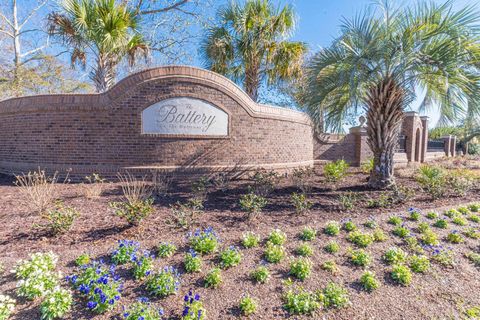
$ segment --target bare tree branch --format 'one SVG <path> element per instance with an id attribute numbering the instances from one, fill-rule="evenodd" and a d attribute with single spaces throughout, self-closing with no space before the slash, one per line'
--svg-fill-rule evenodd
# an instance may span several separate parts
<path id="1" fill-rule="evenodd" d="M 163 8 L 156 9 L 144 11 L 140 11 L 140 14 L 143 15 L 148 15 L 160 13 L 169 11 L 174 10 L 179 10 L 179 6 L 180 7 L 189 2 L 191 0 L 180 0 L 171 5 Z M 141 5 L 142 1 L 143 0 L 140 0 L 139 4 Z"/>
<path id="2" fill-rule="evenodd" d="M 9 26 L 13 28 L 14 26 L 14 25 L 5 15 L 0 12 L 0 18 L 2 18 Z"/>
<path id="3" fill-rule="evenodd" d="M 19 30 L 21 30 L 27 22 L 31 19 L 34 14 L 44 6 L 48 1 L 49 0 L 44 0 L 42 3 L 32 10 L 29 14 L 23 21 L 20 25 L 19 28 Z"/>
<path id="4" fill-rule="evenodd" d="M 12 38 L 15 36 L 11 33 L 5 30 L 0 29 L 0 33 L 6 34 L 8 36 Z"/>

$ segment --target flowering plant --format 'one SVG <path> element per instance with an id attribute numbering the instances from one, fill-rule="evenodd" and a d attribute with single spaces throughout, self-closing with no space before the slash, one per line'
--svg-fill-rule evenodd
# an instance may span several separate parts
<path id="1" fill-rule="evenodd" d="M 220 253 L 220 257 L 221 265 L 223 269 L 227 269 L 231 267 L 235 266 L 239 264 L 241 260 L 241 255 L 239 249 L 234 246 L 230 246 L 229 248 L 225 250 Z"/>
<path id="2" fill-rule="evenodd" d="M 267 241 L 272 244 L 275 245 L 283 245 L 287 239 L 287 235 L 282 231 L 279 229 L 274 229 L 276 230 L 272 230 L 269 235 Z"/>
<path id="3" fill-rule="evenodd" d="M 73 300 L 71 292 L 67 290 L 57 287 L 52 291 L 47 294 L 44 301 L 42 302 L 40 307 L 41 311 L 41 320 L 52 320 L 62 318 L 70 312 Z"/>
<path id="4" fill-rule="evenodd" d="M 20 279 L 25 279 L 34 273 L 42 272 L 47 271 L 52 271 L 55 269 L 58 258 L 52 251 L 47 253 L 37 253 L 31 254 L 29 260 L 20 260 L 16 267 L 12 272 L 15 273 L 16 277 Z"/>
<path id="5" fill-rule="evenodd" d="M 198 256 L 196 252 L 192 249 L 191 249 L 185 254 L 184 263 L 185 269 L 188 273 L 199 272 L 201 269 L 202 264 L 202 260 L 200 256 Z"/>
<path id="6" fill-rule="evenodd" d="M 6 320 L 8 319 L 15 308 L 15 300 L 12 299 L 8 296 L 4 295 L 0 295 L 0 320 Z"/>
<path id="7" fill-rule="evenodd" d="M 169 295 L 175 294 L 178 292 L 180 285 L 180 276 L 177 270 L 173 267 L 166 267 L 158 273 L 149 277 L 146 284 L 146 288 L 152 295 L 161 297 L 165 297 Z"/>
<path id="8" fill-rule="evenodd" d="M 213 228 L 209 227 L 202 231 L 197 229 L 193 234 L 189 232 L 188 236 L 189 242 L 192 248 L 198 253 L 203 254 L 207 254 L 215 252 L 217 249 L 219 241 L 218 237 L 214 231 Z"/>
<path id="9" fill-rule="evenodd" d="M 260 237 L 254 233 L 252 232 L 246 232 L 248 233 L 244 233 L 242 237 L 242 245 L 246 248 L 248 249 L 249 248 L 257 247 L 260 241 Z"/>
<path id="10" fill-rule="evenodd" d="M 154 257 L 151 255 L 149 251 L 144 251 L 144 253 L 142 256 L 138 257 L 136 255 L 131 258 L 132 264 L 133 262 L 133 267 L 132 272 L 135 279 L 138 280 L 143 279 L 150 275 L 153 268 L 153 261 Z"/>
<path id="11" fill-rule="evenodd" d="M 164 310 L 161 308 L 157 309 L 151 305 L 147 297 L 142 297 L 136 302 L 129 306 L 128 308 L 124 307 L 123 316 L 125 320 L 140 320 L 138 319 L 147 320 L 161 320 L 161 318 L 164 314 Z"/>
<path id="12" fill-rule="evenodd" d="M 28 276 L 24 279 L 19 280 L 17 284 L 18 295 L 27 299 L 32 300 L 36 298 L 44 296 L 48 292 L 52 290 L 58 286 L 59 274 L 52 271 L 46 271 L 38 270 L 33 272 Z"/>
<path id="13" fill-rule="evenodd" d="M 140 247 L 138 242 L 127 240 L 120 240 L 119 239 L 117 248 L 112 252 L 112 262 L 118 265 L 121 265 L 131 261 L 132 259 L 136 254 Z"/>
<path id="14" fill-rule="evenodd" d="M 176 244 L 171 243 L 163 242 L 165 243 L 161 243 L 158 247 L 158 256 L 161 258 L 165 258 L 170 257 L 176 252 L 177 248 L 175 245 Z"/>
<path id="15" fill-rule="evenodd" d="M 217 288 L 222 282 L 223 281 L 221 275 L 221 269 L 219 268 L 213 268 L 213 269 L 209 271 L 207 275 L 205 277 L 205 287 Z"/>
<path id="16" fill-rule="evenodd" d="M 195 294 L 190 290 L 187 295 L 184 296 L 184 309 L 182 315 L 182 320 L 203 320 L 207 319 L 206 316 L 206 310 L 205 310 L 198 294 Z"/>

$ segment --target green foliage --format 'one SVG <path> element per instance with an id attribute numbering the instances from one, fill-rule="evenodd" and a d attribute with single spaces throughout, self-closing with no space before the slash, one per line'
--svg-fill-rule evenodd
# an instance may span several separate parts
<path id="1" fill-rule="evenodd" d="M 373 233 L 373 237 L 375 242 L 383 242 L 387 240 L 388 238 L 388 237 L 384 232 L 382 229 L 377 227 L 374 231 Z"/>
<path id="2" fill-rule="evenodd" d="M 304 168 L 298 168 L 294 169 L 291 176 L 294 184 L 303 194 L 307 194 L 310 193 L 311 189 L 311 184 L 310 186 L 309 180 L 315 173 L 314 168 L 312 167 L 306 167 Z"/>
<path id="3" fill-rule="evenodd" d="M 340 232 L 340 225 L 338 222 L 334 221 L 329 221 L 324 228 L 324 233 L 331 236 L 335 236 L 339 234 Z"/>
<path id="4" fill-rule="evenodd" d="M 187 295 L 184 296 L 184 309 L 181 320 L 207 320 L 207 314 L 206 310 L 203 305 L 203 304 L 200 300 L 200 296 L 197 294 L 195 294 L 190 290 Z"/>
<path id="5" fill-rule="evenodd" d="M 452 223 L 453 223 L 460 226 L 464 226 L 468 224 L 468 221 L 464 218 L 460 216 L 456 216 L 458 217 L 453 217 L 452 219 Z"/>
<path id="6" fill-rule="evenodd" d="M 159 257 L 162 258 L 167 258 L 173 256 L 177 250 L 177 248 L 175 244 L 166 242 L 162 242 L 164 243 L 159 244 L 157 248 L 157 252 Z"/>
<path id="7" fill-rule="evenodd" d="M 457 211 L 464 215 L 467 215 L 471 213 L 469 209 L 466 207 L 459 207 L 458 206 Z"/>
<path id="8" fill-rule="evenodd" d="M 239 250 L 234 246 L 230 246 L 229 248 L 221 252 L 219 256 L 221 266 L 223 269 L 227 269 L 236 266 L 240 263 L 241 259 L 241 255 Z"/>
<path id="9" fill-rule="evenodd" d="M 176 294 L 179 288 L 180 284 L 180 276 L 177 270 L 172 267 L 165 267 L 164 269 L 157 273 L 149 277 L 146 282 L 146 290 L 152 295 L 157 296 L 162 298 L 171 295 Z"/>
<path id="10" fill-rule="evenodd" d="M 292 261 L 290 264 L 290 269 L 289 274 L 298 279 L 303 281 L 304 280 L 308 277 L 310 276 L 312 268 L 312 263 L 309 259 L 301 257 Z"/>
<path id="11" fill-rule="evenodd" d="M 374 217 L 370 217 L 364 224 L 365 227 L 371 229 L 376 229 L 378 227 L 378 223 L 376 221 Z"/>
<path id="12" fill-rule="evenodd" d="M 310 227 L 305 227 L 300 235 L 300 238 L 304 241 L 311 241 L 315 240 L 317 233 L 318 232 L 314 229 Z"/>
<path id="13" fill-rule="evenodd" d="M 285 249 L 280 245 L 276 245 L 269 243 L 268 243 L 264 253 L 265 259 L 267 261 L 271 263 L 279 263 L 285 256 Z"/>
<path id="14" fill-rule="evenodd" d="M 149 276 L 154 267 L 153 262 L 154 258 L 148 254 L 150 253 L 146 252 L 143 256 L 133 258 L 133 262 L 132 273 L 133 275 L 136 280 L 142 280 Z"/>
<path id="15" fill-rule="evenodd" d="M 409 236 L 410 235 L 410 231 L 407 227 L 403 226 L 398 226 L 393 230 L 393 234 L 401 238 L 405 238 Z"/>
<path id="16" fill-rule="evenodd" d="M 445 216 L 450 217 L 448 218 L 452 218 L 457 217 L 461 215 L 461 213 L 455 209 L 450 209 L 446 211 L 445 212 Z"/>
<path id="17" fill-rule="evenodd" d="M 402 224 L 403 220 L 401 217 L 397 216 L 391 216 L 390 218 L 389 216 L 388 223 L 393 225 L 395 226 L 398 226 Z"/>
<path id="18" fill-rule="evenodd" d="M 412 221 L 418 221 L 420 219 L 421 215 L 419 211 L 415 209 L 414 209 L 410 211 L 409 215 L 409 219 Z"/>
<path id="19" fill-rule="evenodd" d="M 412 236 L 404 239 L 405 242 L 409 250 L 410 250 L 417 253 L 423 253 L 424 251 L 423 247 L 420 244 L 416 237 Z"/>
<path id="20" fill-rule="evenodd" d="M 305 243 L 297 247 L 296 252 L 299 255 L 305 257 L 309 257 L 313 255 L 313 248 L 309 245 Z"/>
<path id="21" fill-rule="evenodd" d="M 259 267 L 250 273 L 251 278 L 255 280 L 256 282 L 261 283 L 265 283 L 269 280 L 270 276 L 270 273 L 267 267 L 263 266 L 259 266 Z"/>
<path id="22" fill-rule="evenodd" d="M 358 201 L 358 197 L 356 193 L 352 192 L 345 192 L 347 193 L 342 193 L 338 195 L 338 200 L 342 209 L 345 210 L 351 210 L 354 208 Z"/>
<path id="23" fill-rule="evenodd" d="M 203 209 L 203 201 L 199 199 L 189 199 L 186 203 L 177 202 L 171 206 L 171 218 L 167 222 L 168 224 L 173 225 L 177 227 L 187 229 L 191 226 L 197 224 L 198 217 L 201 213 Z"/>
<path id="24" fill-rule="evenodd" d="M 466 253 L 466 257 L 473 263 L 474 263 L 475 266 L 480 267 L 480 254 L 473 252 L 468 252 L 470 253 Z"/>
<path id="25" fill-rule="evenodd" d="M 474 228 L 469 228 L 464 231 L 465 236 L 472 239 L 480 239 L 480 231 L 479 231 Z"/>
<path id="26" fill-rule="evenodd" d="M 429 212 L 426 215 L 427 218 L 433 220 L 438 218 L 438 213 L 437 213 L 433 211 Z"/>
<path id="27" fill-rule="evenodd" d="M 340 245 L 335 241 L 330 241 L 325 247 L 324 249 L 329 253 L 333 254 L 338 252 L 340 249 Z"/>
<path id="28" fill-rule="evenodd" d="M 359 281 L 365 291 L 371 292 L 379 288 L 380 286 L 380 281 L 377 280 L 376 277 L 375 273 L 371 271 L 365 271 L 362 275 Z"/>
<path id="29" fill-rule="evenodd" d="M 267 199 L 263 197 L 252 192 L 249 193 L 241 196 L 240 201 L 239 201 L 241 209 L 246 212 L 248 220 L 249 219 L 253 219 L 258 217 L 261 213 L 263 209 L 267 204 L 268 203 Z"/>
<path id="30" fill-rule="evenodd" d="M 357 228 L 356 224 L 351 220 L 349 219 L 343 223 L 343 226 L 342 226 L 345 231 L 350 232 L 356 230 Z"/>
<path id="31" fill-rule="evenodd" d="M 348 254 L 349 254 L 350 261 L 353 265 L 365 267 L 369 265 L 371 263 L 372 259 L 369 253 L 368 253 L 362 249 L 358 249 L 360 250 L 349 250 Z"/>
<path id="32" fill-rule="evenodd" d="M 366 161 L 362 163 L 360 167 L 362 172 L 365 174 L 369 174 L 373 171 L 374 167 L 374 160 L 375 159 L 371 158 Z"/>
<path id="33" fill-rule="evenodd" d="M 468 220 L 470 220 L 472 222 L 476 223 L 480 223 L 480 216 L 473 214 L 472 214 L 468 216 Z"/>
<path id="34" fill-rule="evenodd" d="M 111 259 L 113 263 L 117 265 L 121 265 L 126 264 L 126 263 L 131 261 L 132 256 L 138 251 L 139 247 L 139 243 L 133 241 L 125 240 L 119 240 L 117 246 L 114 250 L 111 255 Z"/>
<path id="35" fill-rule="evenodd" d="M 159 313 L 159 311 L 147 302 L 138 301 L 132 304 L 124 309 L 124 320 L 136 320 L 140 319 L 147 320 L 161 320 Z M 160 311 L 164 311 L 161 308 Z"/>
<path id="36" fill-rule="evenodd" d="M 216 288 L 222 283 L 221 270 L 220 268 L 214 268 L 210 270 L 205 277 L 205 287 L 210 288 Z"/>
<path id="37" fill-rule="evenodd" d="M 268 243 L 270 243 L 274 245 L 283 245 L 286 241 L 287 237 L 285 233 L 279 229 L 275 229 L 271 231 L 267 239 Z"/>
<path id="38" fill-rule="evenodd" d="M 425 273 L 430 267 L 430 262 L 427 256 L 421 255 L 414 255 L 409 258 L 409 266 L 412 271 L 418 273 Z"/>
<path id="39" fill-rule="evenodd" d="M 463 197 L 470 191 L 475 187 L 475 183 L 478 178 L 474 172 L 470 170 L 464 169 L 456 169 L 454 170 L 450 170 L 447 177 L 448 189 L 456 195 Z"/>
<path id="40" fill-rule="evenodd" d="M 253 314 L 256 313 L 258 305 L 255 299 L 254 299 L 248 295 L 246 295 L 240 300 L 239 307 L 243 315 L 248 316 Z"/>
<path id="41" fill-rule="evenodd" d="M 447 189 L 447 175 L 444 169 L 441 168 L 441 167 L 429 165 L 423 165 L 419 168 L 416 179 L 420 185 L 422 189 L 434 199 L 437 199 L 441 197 L 446 193 Z"/>
<path id="42" fill-rule="evenodd" d="M 456 244 L 463 243 L 464 241 L 464 239 L 460 233 L 457 232 L 459 231 L 452 231 L 447 235 L 446 240 L 451 243 Z"/>
<path id="43" fill-rule="evenodd" d="M 321 303 L 317 294 L 307 291 L 301 288 L 295 290 L 291 288 L 284 296 L 284 308 L 291 314 L 311 314 L 318 310 L 321 306 Z"/>
<path id="44" fill-rule="evenodd" d="M 349 167 L 348 163 L 345 160 L 341 159 L 331 162 L 327 163 L 323 168 L 323 173 L 327 181 L 332 183 L 336 183 L 342 181 L 346 176 L 348 172 Z"/>
<path id="45" fill-rule="evenodd" d="M 434 246 L 439 244 L 439 242 L 437 234 L 433 231 L 429 229 L 424 231 L 420 234 L 420 241 L 425 245 Z"/>
<path id="46" fill-rule="evenodd" d="M 263 170 L 256 171 L 252 178 L 254 182 L 253 191 L 256 194 L 262 197 L 267 197 L 274 189 L 280 178 L 277 172 L 273 171 L 274 170 L 269 171 L 261 169 Z"/>
<path id="47" fill-rule="evenodd" d="M 387 250 L 383 256 L 383 258 L 385 262 L 391 265 L 398 264 L 405 262 L 408 254 L 401 249 L 397 247 L 392 247 Z"/>
<path id="48" fill-rule="evenodd" d="M 472 212 L 476 213 L 480 212 L 480 203 L 474 203 L 476 204 L 472 204 L 468 206 L 468 209 Z"/>
<path id="49" fill-rule="evenodd" d="M 300 214 L 304 214 L 308 212 L 312 208 L 313 204 L 312 202 L 308 200 L 306 194 L 302 193 L 293 193 L 291 196 L 291 201 L 295 208 L 295 212 L 300 215 Z"/>
<path id="50" fill-rule="evenodd" d="M 356 230 L 349 233 L 347 237 L 348 241 L 352 242 L 353 243 L 357 246 L 362 248 L 366 248 L 367 247 L 371 244 L 373 243 L 374 239 L 373 235 L 368 233 L 363 233 L 360 231 Z"/>
<path id="51" fill-rule="evenodd" d="M 48 320 L 61 319 L 65 317 L 71 310 L 73 300 L 71 292 L 67 290 L 59 288 L 56 289 L 46 294 L 45 298 L 40 306 L 41 316 L 41 320 Z"/>
<path id="52" fill-rule="evenodd" d="M 14 300 L 8 296 L 4 295 L 0 295 L 0 320 L 8 320 L 13 312 L 15 308 L 15 300 Z"/>
<path id="53" fill-rule="evenodd" d="M 451 250 L 439 250 L 434 252 L 431 259 L 445 267 L 452 267 L 456 264 L 454 252 Z"/>
<path id="54" fill-rule="evenodd" d="M 35 253 L 31 254 L 29 260 L 20 260 L 17 264 L 13 271 L 17 279 L 25 279 L 29 277 L 33 274 L 44 272 L 55 271 L 56 265 L 58 258 L 52 251 L 47 253 Z"/>
<path id="55" fill-rule="evenodd" d="M 35 225 L 37 227 L 53 235 L 65 234 L 70 230 L 76 218 L 80 215 L 78 210 L 72 207 L 66 206 L 60 201 L 56 201 L 55 208 L 46 210 L 45 212 L 41 214 L 41 217 L 44 222 L 43 224 Z"/>
<path id="56" fill-rule="evenodd" d="M 82 254 L 76 258 L 75 263 L 76 265 L 80 267 L 86 265 L 90 263 L 91 259 L 89 255 L 87 254 Z"/>
<path id="57" fill-rule="evenodd" d="M 331 260 L 329 261 L 324 262 L 321 266 L 322 269 L 331 272 L 332 274 L 336 274 L 339 272 L 339 268 L 336 263 L 335 261 Z"/>
<path id="58" fill-rule="evenodd" d="M 209 228 L 202 231 L 197 230 L 194 234 L 189 237 L 189 243 L 193 250 L 194 250 L 198 253 L 202 254 L 208 254 L 212 253 L 216 251 L 218 246 L 218 239 L 215 233 Z"/>
<path id="59" fill-rule="evenodd" d="M 17 284 L 17 292 L 18 296 L 23 297 L 29 300 L 33 300 L 39 297 L 43 297 L 47 293 L 53 290 L 58 286 L 59 282 L 59 274 L 52 271 L 37 271 L 27 276 L 25 279 L 19 280 Z"/>
<path id="60" fill-rule="evenodd" d="M 132 226 L 138 226 L 142 220 L 149 216 L 153 211 L 153 199 L 150 198 L 145 200 L 118 202 L 112 202 L 108 205 L 113 208 L 116 215 L 121 218 L 125 220 Z"/>
<path id="61" fill-rule="evenodd" d="M 425 222 L 420 222 L 417 227 L 417 230 L 421 233 L 426 232 L 431 230 L 429 223 Z"/>
<path id="62" fill-rule="evenodd" d="M 412 274 L 410 270 L 407 266 L 399 264 L 392 266 L 391 276 L 394 281 L 404 286 L 409 286 L 411 283 L 412 278 Z"/>
<path id="63" fill-rule="evenodd" d="M 446 220 L 442 219 L 438 219 L 434 224 L 435 227 L 442 229 L 447 229 L 448 227 L 448 222 Z"/>
<path id="64" fill-rule="evenodd" d="M 252 232 L 246 232 L 248 233 L 244 233 L 242 237 L 242 245 L 246 248 L 253 248 L 258 246 L 260 241 L 260 237 L 254 233 Z"/>
<path id="65" fill-rule="evenodd" d="M 186 272 L 191 273 L 197 272 L 201 271 L 202 264 L 202 260 L 200 256 L 198 256 L 196 252 L 193 250 L 191 250 L 185 254 L 184 259 L 184 265 Z"/>
<path id="66" fill-rule="evenodd" d="M 327 284 L 327 285 L 322 292 L 321 299 L 323 302 L 325 308 L 341 308 L 346 306 L 349 302 L 348 290 L 340 285 L 331 282 Z"/>

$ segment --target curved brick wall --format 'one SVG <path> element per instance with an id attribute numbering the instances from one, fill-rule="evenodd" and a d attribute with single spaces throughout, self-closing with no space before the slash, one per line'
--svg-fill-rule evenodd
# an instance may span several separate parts
<path id="1" fill-rule="evenodd" d="M 17 98 L 0 102 L 0 171 L 6 173 L 23 172 L 41 167 L 46 169 L 63 171 L 70 168 L 74 177 L 96 172 L 110 177 L 123 170 L 138 170 L 191 168 L 209 170 L 239 166 L 248 168 L 259 167 L 281 170 L 313 164 L 313 141 L 310 121 L 303 113 L 287 109 L 256 104 L 231 81 L 215 73 L 191 67 L 175 66 L 146 70 L 127 77 L 104 94 L 77 95 L 46 95 Z M 228 114 L 229 120 L 228 136 L 218 137 L 178 136 L 167 136 L 155 134 L 142 134 L 142 111 L 152 104 L 175 97 L 185 97 L 199 99 L 216 106 Z"/>

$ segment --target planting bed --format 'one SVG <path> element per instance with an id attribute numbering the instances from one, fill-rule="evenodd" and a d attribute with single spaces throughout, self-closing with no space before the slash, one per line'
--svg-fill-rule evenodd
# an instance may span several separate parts
<path id="1" fill-rule="evenodd" d="M 119 183 L 108 183 L 100 199 L 87 199 L 83 194 L 83 186 L 78 184 L 59 185 L 61 199 L 68 205 L 77 208 L 80 213 L 71 230 L 64 235 L 51 237 L 34 227 L 40 217 L 30 210 L 10 177 L 2 176 L 0 188 L 0 262 L 6 267 L 0 278 L 0 292 L 16 299 L 16 307 L 12 319 L 40 319 L 39 300 L 31 302 L 17 296 L 15 288 L 17 280 L 10 272 L 19 259 L 27 259 L 30 253 L 51 251 L 59 256 L 58 268 L 65 276 L 78 272 L 74 262 L 83 252 L 110 264 L 110 255 L 120 240 L 128 239 L 139 242 L 142 249 L 147 249 L 154 253 L 161 242 L 174 243 L 179 249 L 172 257 L 154 259 L 155 271 L 166 266 L 174 266 L 181 273 L 181 284 L 177 294 L 162 298 L 151 297 L 146 290 L 145 281 L 135 281 L 128 265 L 118 266 L 117 271 L 124 283 L 122 296 L 112 311 L 99 316 L 86 308 L 86 300 L 65 281 L 61 286 L 74 291 L 74 307 L 66 319 L 111 319 L 122 318 L 122 305 L 127 306 L 141 297 L 149 297 L 153 304 L 164 309 L 166 319 L 180 319 L 183 308 L 183 296 L 191 289 L 200 295 L 209 319 L 232 319 L 240 317 L 239 300 L 247 294 L 258 301 L 258 309 L 251 319 L 282 319 L 292 317 L 283 307 L 291 260 L 298 257 L 295 250 L 303 242 L 299 235 L 305 226 L 317 230 L 317 238 L 308 242 L 313 249 L 311 275 L 304 281 L 293 280 L 295 286 L 300 286 L 312 291 L 325 288 L 330 281 L 348 289 L 349 303 L 343 308 L 320 309 L 312 318 L 339 319 L 426 319 L 463 318 L 476 307 L 480 307 L 478 295 L 480 291 L 479 269 L 464 255 L 469 252 L 480 252 L 480 240 L 464 237 L 465 243 L 453 244 L 446 242 L 447 235 L 455 229 L 461 234 L 471 227 L 480 230 L 480 224 L 469 221 L 467 226 L 454 225 L 448 217 L 448 229 L 430 228 L 438 235 L 442 248 L 426 249 L 425 254 L 431 258 L 435 249 L 450 250 L 454 253 L 455 266 L 445 267 L 431 260 L 431 267 L 425 274 L 413 273 L 411 286 L 403 286 L 393 282 L 390 273 L 392 267 L 381 258 L 390 247 L 396 246 L 413 255 L 402 239 L 391 233 L 395 227 L 387 222 L 391 215 L 401 215 L 412 236 L 419 236 L 418 226 L 421 221 L 433 225 L 434 221 L 426 218 L 427 213 L 434 209 L 442 217 L 445 210 L 480 201 L 479 184 L 464 197 L 446 196 L 434 201 L 418 187 L 410 168 L 398 171 L 397 183 L 415 191 L 414 197 L 406 202 L 389 208 L 367 208 L 367 198 L 379 198 L 380 192 L 368 190 L 366 183 L 367 175 L 358 172 L 352 173 L 333 190 L 321 175 L 321 168 L 317 168 L 317 174 L 311 178 L 312 189 L 309 195 L 314 207 L 307 213 L 297 216 L 290 200 L 291 193 L 298 192 L 289 179 L 282 180 L 268 197 L 268 203 L 256 221 L 246 221 L 239 205 L 239 197 L 247 192 L 249 181 L 234 182 L 226 191 L 211 189 L 197 223 L 190 231 L 212 227 L 221 240 L 220 251 L 232 245 L 239 247 L 242 256 L 240 264 L 222 271 L 223 282 L 217 289 L 205 288 L 203 279 L 207 272 L 219 263 L 218 254 L 205 255 L 201 273 L 185 273 L 182 260 L 189 247 L 186 230 L 166 224 L 171 214 L 171 205 L 189 198 L 189 186 L 175 186 L 168 194 L 155 197 L 154 212 L 137 227 L 129 228 L 124 221 L 114 215 L 109 202 L 121 200 L 122 192 Z M 325 224 L 333 220 L 340 222 L 350 218 L 362 232 L 373 232 L 362 224 L 373 218 L 389 238 L 383 242 L 375 242 L 365 249 L 373 257 L 369 268 L 353 266 L 349 260 L 348 248 L 359 249 L 346 239 L 348 234 L 344 229 L 336 236 L 326 235 L 323 231 Z M 263 258 L 268 234 L 277 227 L 288 235 L 285 244 L 286 256 L 279 264 L 267 264 Z M 358 281 L 365 269 L 374 271 L 381 286 L 373 292 L 364 291 Z M 361 197 L 352 210 L 340 210 L 337 196 L 350 191 Z M 256 284 L 250 278 L 251 271 L 261 265 L 266 265 L 272 277 L 266 284 Z M 260 246 L 246 250 L 241 243 L 242 235 L 250 230 L 261 237 Z M 323 248 L 331 239 L 339 243 L 340 251 L 335 254 L 327 253 Z M 478 160 L 470 162 L 445 163 L 451 167 L 466 166 L 478 171 Z M 321 268 L 325 261 L 335 261 L 339 269 L 335 274 Z M 422 212 L 419 221 L 407 220 L 411 206 Z M 308 315 L 293 315 L 293 318 L 308 318 Z"/>

